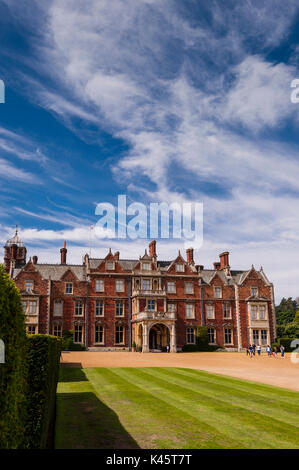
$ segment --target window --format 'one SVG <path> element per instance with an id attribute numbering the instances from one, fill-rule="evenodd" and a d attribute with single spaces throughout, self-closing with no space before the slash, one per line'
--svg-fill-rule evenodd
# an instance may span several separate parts
<path id="1" fill-rule="evenodd" d="M 184 272 L 184 266 L 185 268 L 184 264 L 176 264 L 176 271 L 179 272 Z"/>
<path id="2" fill-rule="evenodd" d="M 98 343 L 103 344 L 104 342 L 104 330 L 103 326 L 99 325 L 96 325 L 95 328 L 95 343 Z"/>
<path id="3" fill-rule="evenodd" d="M 60 300 L 55 300 L 54 303 L 54 313 L 53 311 L 54 316 L 62 316 L 63 312 L 63 302 Z"/>
<path id="4" fill-rule="evenodd" d="M 82 343 L 83 341 L 83 326 L 81 325 L 75 325 L 74 336 L 74 343 Z"/>
<path id="5" fill-rule="evenodd" d="M 208 340 L 210 344 L 215 344 L 216 342 L 216 332 L 214 328 L 208 328 L 208 338 L 209 338 Z"/>
<path id="6" fill-rule="evenodd" d="M 124 280 L 116 280 L 116 292 L 124 292 Z"/>
<path id="7" fill-rule="evenodd" d="M 185 282 L 185 293 L 189 294 L 193 294 L 194 293 L 194 289 L 193 282 Z"/>
<path id="8" fill-rule="evenodd" d="M 23 311 L 25 314 L 27 310 L 27 301 L 22 301 L 22 305 Z"/>
<path id="9" fill-rule="evenodd" d="M 36 334 L 36 326 L 33 326 L 31 325 L 27 327 L 27 330 L 28 334 Z"/>
<path id="10" fill-rule="evenodd" d="M 169 281 L 167 284 L 167 289 L 169 293 L 175 293 L 176 291 L 175 282 L 173 281 Z"/>
<path id="11" fill-rule="evenodd" d="M 206 305 L 206 318 L 209 319 L 215 319 L 215 317 L 214 306 L 212 305 Z"/>
<path id="12" fill-rule="evenodd" d="M 104 314 L 104 303 L 105 302 L 97 300 L 99 301 L 96 301 L 95 306 L 95 315 L 98 316 L 103 316 Z"/>
<path id="13" fill-rule="evenodd" d="M 258 296 L 258 288 L 256 287 L 252 287 L 251 290 L 251 296 L 256 297 Z"/>
<path id="14" fill-rule="evenodd" d="M 214 297 L 217 298 L 221 298 L 222 296 L 222 288 L 220 287 L 214 287 Z"/>
<path id="15" fill-rule="evenodd" d="M 257 320 L 257 305 L 251 305 L 251 319 L 253 320 Z"/>
<path id="16" fill-rule="evenodd" d="M 186 304 L 185 307 L 186 318 L 194 318 L 194 305 L 192 304 Z"/>
<path id="17" fill-rule="evenodd" d="M 259 319 L 261 320 L 265 320 L 266 318 L 266 306 L 264 305 L 260 305 L 259 308 Z"/>
<path id="18" fill-rule="evenodd" d="M 253 343 L 258 344 L 259 344 L 259 330 L 253 330 Z"/>
<path id="19" fill-rule="evenodd" d="M 156 307 L 156 303 L 155 300 L 147 300 L 147 310 L 150 311 L 155 311 Z"/>
<path id="20" fill-rule="evenodd" d="M 29 301 L 29 314 L 31 315 L 35 315 L 37 312 L 37 302 L 35 301 Z"/>
<path id="21" fill-rule="evenodd" d="M 25 291 L 29 293 L 31 293 L 33 290 L 33 281 L 26 281 L 25 284 Z"/>
<path id="22" fill-rule="evenodd" d="M 83 305 L 82 301 L 75 301 L 75 315 L 78 316 L 82 316 L 83 314 Z"/>
<path id="23" fill-rule="evenodd" d="M 176 304 L 172 303 L 169 303 L 167 307 L 169 313 L 170 312 L 176 312 Z"/>
<path id="24" fill-rule="evenodd" d="M 123 316 L 124 314 L 124 306 L 123 302 L 116 302 L 116 308 L 115 315 L 118 316 Z"/>
<path id="25" fill-rule="evenodd" d="M 151 268 L 151 264 L 149 263 L 142 263 L 142 270 L 150 270 Z"/>
<path id="26" fill-rule="evenodd" d="M 224 318 L 231 318 L 231 305 L 228 303 L 224 303 L 223 306 Z"/>
<path id="27" fill-rule="evenodd" d="M 106 270 L 114 270 L 115 268 L 115 263 L 112 261 L 107 261 L 106 264 Z"/>
<path id="28" fill-rule="evenodd" d="M 54 323 L 53 330 L 53 335 L 58 337 L 62 337 L 62 329 L 61 325 L 56 324 L 56 326 Z"/>
<path id="29" fill-rule="evenodd" d="M 225 328 L 224 331 L 224 340 L 225 344 L 233 344 L 232 339 L 232 330 L 229 328 Z"/>
<path id="30" fill-rule="evenodd" d="M 261 344 L 263 345 L 267 344 L 267 330 L 261 330 Z"/>
<path id="31" fill-rule="evenodd" d="M 96 292 L 103 292 L 104 290 L 104 280 L 100 279 L 96 279 L 95 282 L 95 288 Z"/>
<path id="32" fill-rule="evenodd" d="M 187 344 L 195 344 L 195 329 L 193 328 L 187 328 L 186 332 L 187 334 Z"/>
<path id="33" fill-rule="evenodd" d="M 124 342 L 124 327 L 122 326 L 118 326 L 117 324 L 115 334 L 115 343 L 118 344 L 123 344 Z"/>
<path id="34" fill-rule="evenodd" d="M 148 279 L 143 279 L 142 282 L 142 289 L 145 290 L 150 290 L 150 280 Z"/>
<path id="35" fill-rule="evenodd" d="M 72 294 L 73 292 L 73 283 L 71 282 L 66 282 L 65 287 L 65 293 L 68 294 Z"/>

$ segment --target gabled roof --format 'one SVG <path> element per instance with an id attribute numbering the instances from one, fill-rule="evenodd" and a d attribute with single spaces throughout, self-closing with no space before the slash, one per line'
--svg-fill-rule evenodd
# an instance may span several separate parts
<path id="1" fill-rule="evenodd" d="M 65 273 L 69 270 L 76 276 L 79 281 L 86 281 L 86 269 L 84 265 L 72 265 L 66 264 L 68 265 L 52 264 L 35 264 L 34 266 L 37 272 L 41 275 L 42 279 L 46 280 L 50 279 L 54 281 L 59 281 Z M 14 280 L 23 269 L 14 269 L 13 275 Z"/>

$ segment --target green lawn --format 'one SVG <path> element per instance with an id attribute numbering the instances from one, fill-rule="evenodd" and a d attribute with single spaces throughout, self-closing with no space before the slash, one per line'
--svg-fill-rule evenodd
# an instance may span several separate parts
<path id="1" fill-rule="evenodd" d="M 97 448 L 114 449 L 153 448 L 159 449 L 168 448 L 299 448 L 299 393 L 269 386 L 216 375 L 196 370 L 177 368 L 61 368 L 58 389 L 56 431 L 56 448 Z"/>

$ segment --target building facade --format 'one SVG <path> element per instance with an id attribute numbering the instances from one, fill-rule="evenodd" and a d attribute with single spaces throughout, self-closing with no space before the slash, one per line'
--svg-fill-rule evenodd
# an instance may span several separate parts
<path id="1" fill-rule="evenodd" d="M 61 335 L 64 330 L 73 330 L 74 342 L 83 344 L 90 349 L 129 349 L 134 341 L 143 352 L 166 350 L 168 345 L 171 352 L 180 351 L 185 344 L 195 344 L 197 326 L 203 325 L 208 327 L 210 344 L 222 346 L 230 350 L 242 350 L 252 343 L 259 344 L 264 347 L 274 341 L 276 333 L 273 284 L 267 278 L 262 268 L 258 272 L 253 266 L 247 271 L 231 270 L 229 263 L 229 252 L 220 253 L 219 261 L 215 262 L 212 269 L 204 269 L 204 265 L 195 265 L 192 248 L 188 249 L 185 258 L 179 253 L 173 261 L 160 261 L 157 257 L 155 240 L 149 244 L 149 251 L 135 259 L 121 259 L 118 251 L 113 254 L 110 249 L 105 258 L 91 258 L 86 254 L 81 265 L 68 264 L 66 242 L 60 252 L 60 264 L 40 264 L 36 255 L 26 261 L 27 251 L 17 233 L 4 247 L 4 264 L 7 271 L 14 280 L 21 293 L 28 332 Z"/>

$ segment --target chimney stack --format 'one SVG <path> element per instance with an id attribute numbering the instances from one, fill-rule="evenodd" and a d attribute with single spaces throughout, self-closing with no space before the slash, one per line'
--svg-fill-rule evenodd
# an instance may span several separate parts
<path id="1" fill-rule="evenodd" d="M 120 252 L 118 251 L 116 251 L 114 255 L 114 259 L 118 261 L 119 260 Z"/>
<path id="2" fill-rule="evenodd" d="M 60 249 L 61 257 L 61 264 L 66 264 L 66 257 L 67 253 L 66 244 L 66 240 L 64 243 L 64 247 Z"/>
<path id="3" fill-rule="evenodd" d="M 149 243 L 149 256 L 153 258 L 156 258 L 157 257 L 156 252 L 156 240 L 154 240 Z"/>
<path id="4" fill-rule="evenodd" d="M 187 258 L 188 265 L 189 264 L 194 264 L 194 249 L 192 248 L 190 248 L 186 250 Z"/>
<path id="5" fill-rule="evenodd" d="M 213 263 L 214 267 L 214 270 L 219 270 L 220 268 L 220 264 L 221 266 L 220 262 L 215 262 Z"/>
<path id="6" fill-rule="evenodd" d="M 33 264 L 36 265 L 38 261 L 38 258 L 35 254 L 33 257 Z"/>
<path id="7" fill-rule="evenodd" d="M 224 252 L 219 255 L 220 261 L 220 269 L 221 269 L 225 268 L 229 266 L 229 252 Z"/>

